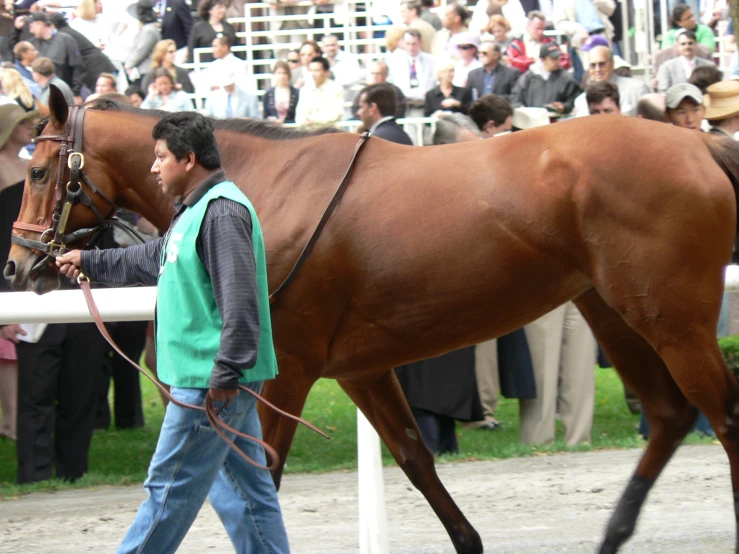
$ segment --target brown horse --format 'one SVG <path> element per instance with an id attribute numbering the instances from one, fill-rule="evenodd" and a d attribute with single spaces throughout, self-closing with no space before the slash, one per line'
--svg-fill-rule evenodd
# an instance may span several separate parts
<path id="1" fill-rule="evenodd" d="M 738 145 L 709 136 L 631 118 L 603 116 L 576 120 L 486 141 L 428 148 L 403 147 L 371 138 L 357 160 L 348 189 L 297 278 L 272 305 L 272 319 L 281 375 L 265 389 L 265 395 L 284 409 L 299 415 L 312 385 L 319 377 L 335 378 L 373 424 L 403 470 L 426 497 L 447 530 L 458 552 L 481 553 L 481 540 L 441 484 L 391 368 L 504 334 L 573 299 L 628 386 L 639 396 L 652 428 L 649 444 L 608 525 L 600 553 L 614 553 L 631 534 L 648 491 L 696 419 L 696 406 L 706 413 L 729 457 L 734 494 L 739 501 L 739 386 L 722 359 L 715 336 L 726 265 L 731 255 L 737 224 Z M 271 289 L 281 283 L 299 255 L 343 175 L 358 137 L 347 133 L 316 136 L 289 130 L 276 130 L 257 122 L 225 122 L 217 132 L 224 167 L 257 207 L 266 242 Z M 150 175 L 155 115 L 138 111 L 89 111 L 84 126 L 85 171 L 92 182 L 120 205 L 142 214 L 161 228 L 167 227 L 172 209 Z M 29 167 L 19 222 L 41 224 L 52 210 L 59 151 L 58 142 L 39 142 Z M 14 244 L 5 273 L 14 288 L 46 292 L 58 286 L 53 269 L 36 266 L 39 254 Z M 264 437 L 285 458 L 293 438 L 296 423 L 264 415 Z M 55 92 L 45 135 L 64 133 L 68 109 Z M 69 217 L 71 230 L 96 222 L 87 207 L 76 205 Z M 89 193 L 100 212 L 111 212 L 98 195 Z"/>

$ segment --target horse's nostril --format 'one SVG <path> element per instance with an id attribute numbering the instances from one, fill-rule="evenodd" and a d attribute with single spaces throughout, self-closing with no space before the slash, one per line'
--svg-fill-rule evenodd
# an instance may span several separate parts
<path id="1" fill-rule="evenodd" d="M 15 275 L 16 271 L 16 267 L 15 262 L 12 261 L 8 261 L 4 269 L 3 274 L 6 280 L 8 280 L 12 279 Z"/>

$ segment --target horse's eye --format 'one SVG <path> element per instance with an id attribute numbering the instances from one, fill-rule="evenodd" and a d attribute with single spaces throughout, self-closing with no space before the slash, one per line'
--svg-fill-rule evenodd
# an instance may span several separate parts
<path id="1" fill-rule="evenodd" d="M 32 180 L 37 181 L 39 181 L 43 179 L 46 173 L 44 169 L 37 168 L 33 168 L 31 171 L 31 176 Z"/>

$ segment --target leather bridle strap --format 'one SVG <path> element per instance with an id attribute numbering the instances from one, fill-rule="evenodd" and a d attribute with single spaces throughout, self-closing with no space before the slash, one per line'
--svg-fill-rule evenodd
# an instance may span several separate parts
<path id="1" fill-rule="evenodd" d="M 344 176 L 311 236 L 285 280 L 270 294 L 269 299 L 271 305 L 283 290 L 289 286 L 311 254 L 314 247 L 322 231 L 341 199 L 348 185 L 353 167 L 356 159 L 362 147 L 371 135 L 368 131 L 364 131 L 361 135 Z"/>
<path id="2" fill-rule="evenodd" d="M 182 402 L 172 397 L 166 387 L 126 355 L 118 346 L 109 334 L 102 320 L 91 291 L 89 279 L 81 275 L 78 282 L 86 300 L 89 311 L 99 331 L 114 350 L 138 370 L 142 374 L 150 380 L 169 401 L 180 407 L 204 412 L 216 433 L 246 462 L 258 468 L 272 470 L 279 466 L 279 456 L 276 450 L 263 440 L 241 432 L 231 427 L 218 417 L 218 408 L 213 406 L 213 401 L 209 390 L 205 398 L 205 406 L 194 405 Z M 271 461 L 269 465 L 265 466 L 251 459 L 225 434 L 224 430 L 262 446 Z M 266 400 L 256 392 L 243 385 L 239 385 L 240 389 L 248 393 L 281 415 L 300 423 L 329 440 L 330 437 L 310 423 L 301 418 L 281 410 Z"/>

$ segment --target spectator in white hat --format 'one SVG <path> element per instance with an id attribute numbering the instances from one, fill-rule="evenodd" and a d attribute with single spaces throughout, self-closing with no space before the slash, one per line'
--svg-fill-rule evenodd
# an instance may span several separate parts
<path id="1" fill-rule="evenodd" d="M 204 114 L 216 118 L 247 118 L 256 119 L 261 118 L 258 99 L 255 94 L 245 91 L 237 86 L 235 75 L 231 73 L 227 73 L 221 76 L 220 83 L 220 88 L 212 91 L 207 95 Z"/>
<path id="2" fill-rule="evenodd" d="M 452 49 L 456 53 L 455 74 L 453 84 L 460 87 L 466 87 L 468 73 L 472 70 L 482 67 L 482 63 L 478 59 L 478 54 L 480 46 L 480 39 L 468 31 L 456 35 L 451 39 Z"/>

